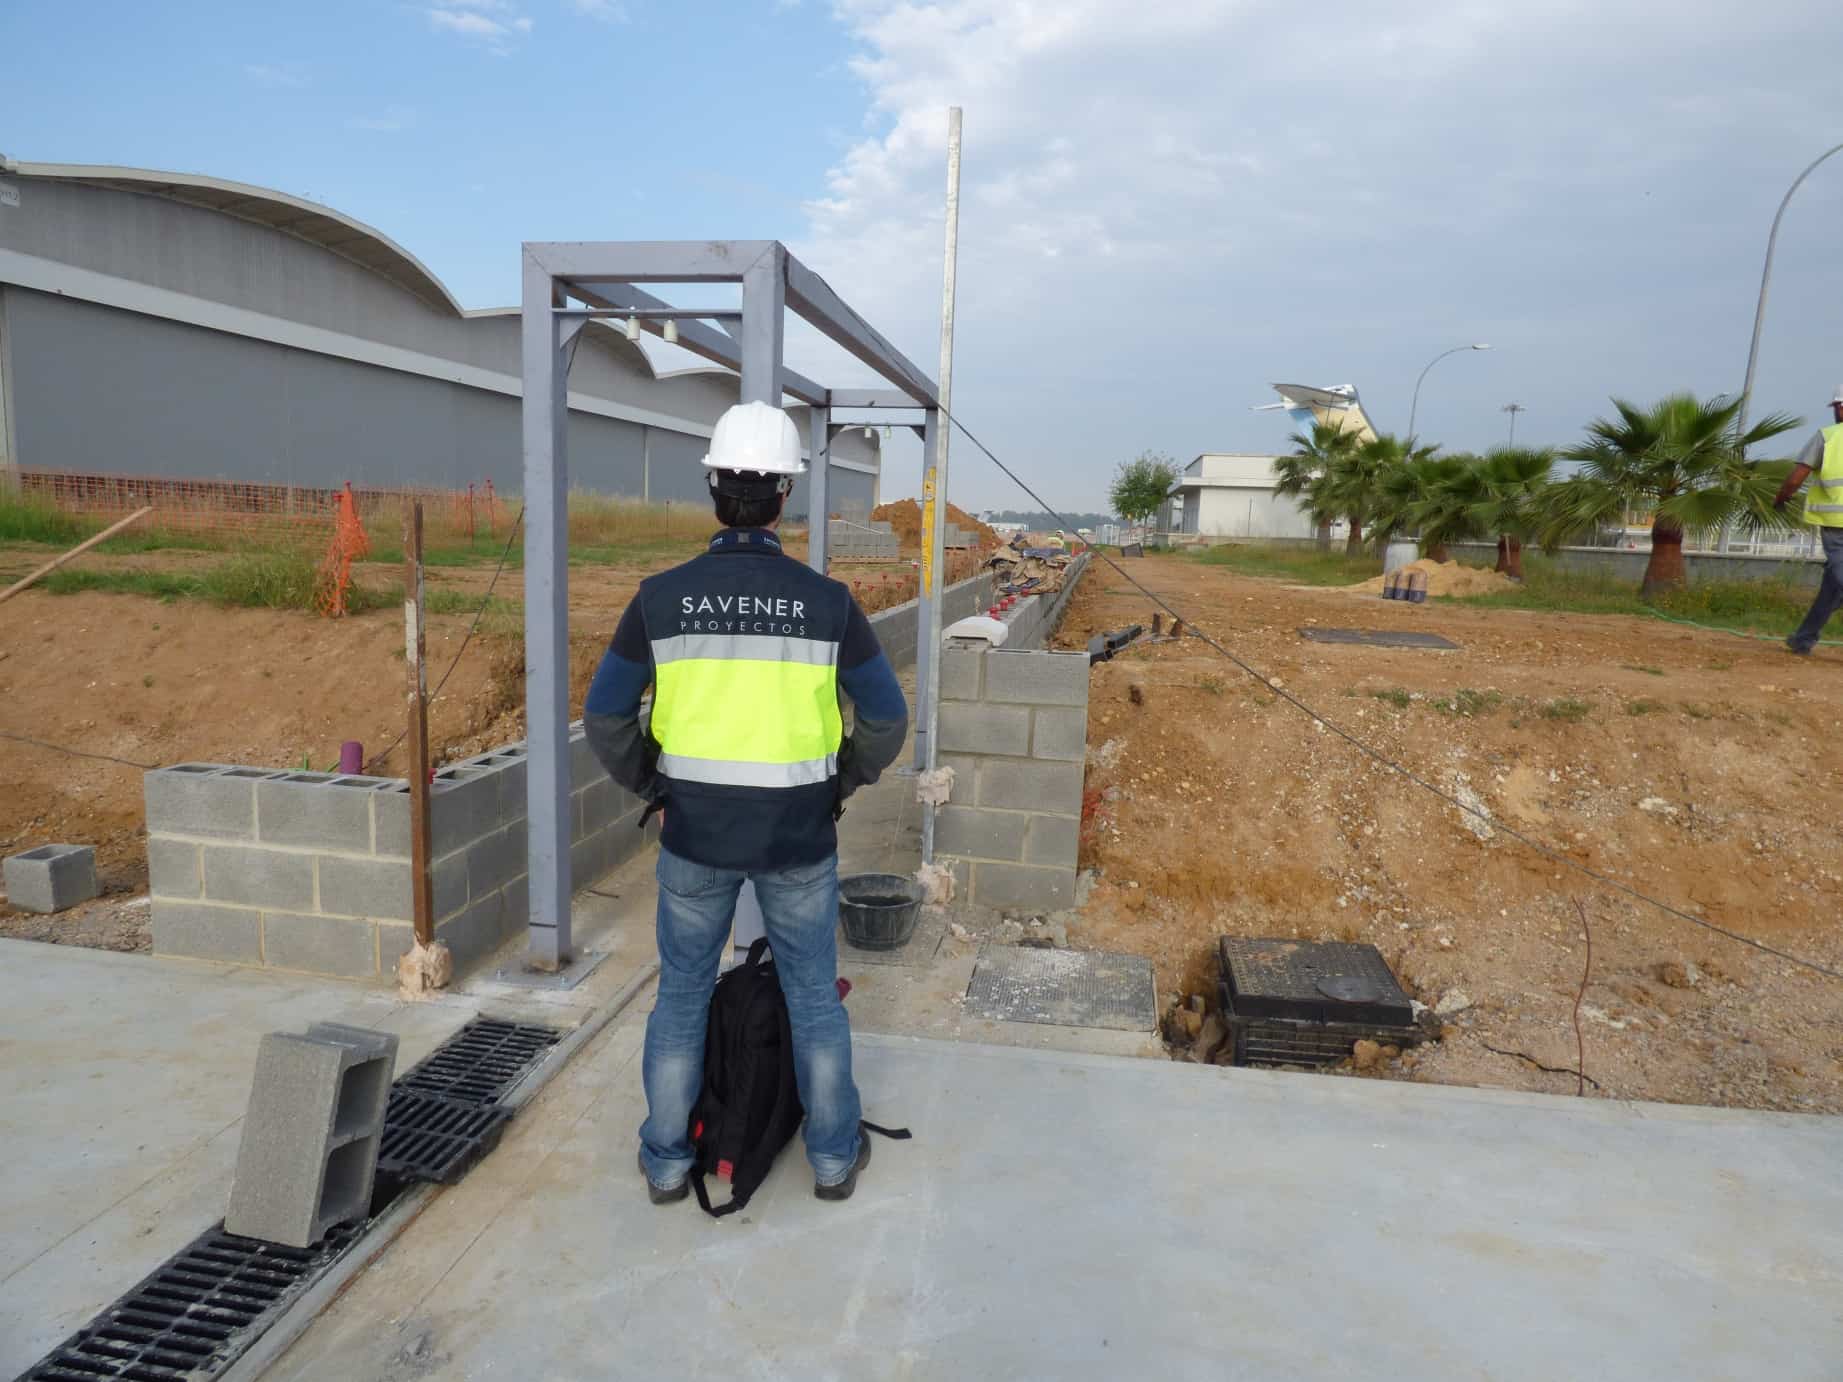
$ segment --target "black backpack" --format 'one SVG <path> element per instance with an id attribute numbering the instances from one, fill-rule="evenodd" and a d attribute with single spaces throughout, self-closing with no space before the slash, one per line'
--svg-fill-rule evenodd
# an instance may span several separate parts
<path id="1" fill-rule="evenodd" d="M 695 1158 L 690 1174 L 698 1202 L 705 1212 L 717 1218 L 743 1209 L 768 1175 L 780 1150 L 793 1138 L 805 1114 L 799 1098 L 788 1009 L 772 961 L 766 961 L 767 939 L 762 937 L 751 944 L 745 960 L 717 979 L 709 1011 L 703 1083 L 691 1114 L 689 1131 Z M 728 1203 L 713 1208 L 705 1182 L 707 1174 L 729 1181 L 732 1197 Z M 906 1140 L 911 1134 L 905 1129 L 887 1129 L 860 1121 L 860 1129 Z"/>

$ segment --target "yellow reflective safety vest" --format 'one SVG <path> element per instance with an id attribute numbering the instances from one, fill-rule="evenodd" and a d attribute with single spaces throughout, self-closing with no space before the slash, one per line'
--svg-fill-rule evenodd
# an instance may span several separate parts
<path id="1" fill-rule="evenodd" d="M 1825 444 L 1821 467 L 1811 476 L 1805 506 L 1805 518 L 1808 523 L 1822 526 L 1843 527 L 1843 423 L 1820 429 Z"/>
<path id="2" fill-rule="evenodd" d="M 645 580 L 619 627 L 585 705 L 585 716 L 622 709 L 645 679 L 652 682 L 650 791 L 664 812 L 662 844 L 679 856 L 722 869 L 767 870 L 816 863 L 836 851 L 836 817 L 841 801 L 841 751 L 852 754 L 843 734 L 840 687 L 853 698 L 861 733 L 871 721 L 888 724 L 899 742 L 907 706 L 875 634 L 847 587 L 784 555 L 772 532 L 729 528 L 713 538 L 707 554 Z"/>

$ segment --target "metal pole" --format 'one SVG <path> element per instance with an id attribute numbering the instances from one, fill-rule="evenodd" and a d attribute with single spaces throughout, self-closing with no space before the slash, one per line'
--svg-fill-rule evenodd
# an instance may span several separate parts
<path id="1" fill-rule="evenodd" d="M 828 563 L 830 488 L 829 465 L 830 409 L 814 405 L 809 409 L 809 449 L 812 467 L 809 500 L 809 566 L 822 575 L 826 573 Z"/>
<path id="2" fill-rule="evenodd" d="M 1827 150 L 1805 167 L 1788 189 L 1777 208 L 1769 233 L 1753 325 L 1748 358 L 1737 418 L 1736 436 L 1744 438 L 1755 375 L 1777 237 L 1782 219 L 1793 196 L 1809 175 L 1827 159 L 1843 150 L 1843 142 Z M 1725 552 L 1729 549 L 1732 524 L 1724 521 L 1718 545 L 1718 551 Z M 1745 461 L 1745 445 L 1743 441 L 1739 446 L 1740 460 Z"/>
<path id="3" fill-rule="evenodd" d="M 1415 421 L 1418 410 L 1418 396 L 1422 382 L 1434 364 L 1452 354 L 1475 348 L 1469 344 L 1447 350 L 1441 353 L 1428 362 L 1418 377 L 1412 398 L 1410 424 L 1407 435 L 1407 439 L 1411 446 L 1415 436 Z"/>
<path id="4" fill-rule="evenodd" d="M 1527 409 L 1519 403 L 1513 402 L 1503 406 L 1502 410 L 1508 414 L 1510 418 L 1507 446 L 1514 447 L 1514 431 L 1517 414 Z"/>
<path id="5" fill-rule="evenodd" d="M 405 503 L 403 523 L 407 680 L 410 816 L 410 864 L 414 934 L 418 946 L 430 946 L 435 938 L 431 872 L 432 834 L 430 814 L 431 791 L 427 715 L 426 639 L 424 621 L 423 514 L 421 502 Z"/>
<path id="6" fill-rule="evenodd" d="M 522 411 L 523 467 L 526 516 L 524 583 L 527 746 L 527 841 L 529 896 L 528 958 L 535 968 L 553 972 L 568 962 L 571 949 L 571 760 L 568 741 L 567 404 L 567 361 L 552 308 L 562 305 L 549 272 L 527 256 L 523 268 L 522 347 L 523 390 Z"/>
<path id="7" fill-rule="evenodd" d="M 938 688 L 938 675 L 932 673 L 933 651 L 940 641 L 935 629 L 939 613 L 927 598 L 925 587 L 918 587 L 916 674 L 919 701 L 915 718 L 914 749 L 914 766 L 917 773 L 928 768 L 930 742 L 932 737 L 926 715 L 926 697 L 931 675 L 935 675 L 935 684 Z M 925 513 L 934 480 L 932 460 L 936 449 L 936 437 L 941 425 L 939 409 L 931 407 L 925 410 L 922 437 L 924 459 L 927 466 L 924 476 L 922 499 Z M 924 550 L 924 567 L 929 554 Z"/>
<path id="8" fill-rule="evenodd" d="M 962 109 L 949 107 L 942 314 L 938 395 L 940 407 L 931 466 L 933 521 L 928 555 L 924 559 L 924 595 L 931 614 L 925 626 L 930 643 L 923 693 L 925 771 L 936 768 L 945 547 L 944 538 L 949 514 L 948 463 L 952 426 L 951 393 L 956 294 L 957 246 L 962 126 Z M 933 863 L 935 806 L 924 804 L 922 826 L 922 863 Z"/>

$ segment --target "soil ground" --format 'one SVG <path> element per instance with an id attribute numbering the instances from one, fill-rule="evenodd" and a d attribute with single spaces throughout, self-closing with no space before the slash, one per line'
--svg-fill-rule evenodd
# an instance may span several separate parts
<path id="1" fill-rule="evenodd" d="M 1612 1097 L 1843 1112 L 1843 985 L 1671 917 L 1553 862 L 1378 765 L 1195 639 L 1139 645 L 1094 671 L 1083 865 L 1099 874 L 1071 934 L 1074 944 L 1150 956 L 1167 999 L 1215 992 L 1214 939 L 1222 934 L 1373 942 L 1415 999 L 1442 1010 L 1446 1038 L 1374 1068 L 1380 1076 L 1573 1093 L 1577 1057 L 1574 1010 L 1588 954 L 1575 902 L 1589 914 L 1593 961 L 1578 1011 L 1590 1092 Z M 1385 601 L 1360 590 L 1312 589 L 1227 572 L 1177 556 L 1129 562 L 1133 575 L 1280 685 L 1389 758 L 1575 861 L 1720 925 L 1836 969 L 1843 969 L 1834 783 L 1843 771 L 1843 666 L 1834 654 L 1796 660 L 1775 644 L 1618 616 L 1578 616 Z M 1093 632 L 1151 620 L 1153 604 L 1103 565 L 1078 590 L 1059 643 L 1080 648 Z M 1446 653 L 1313 644 L 1297 632 L 1310 625 L 1440 632 L 1461 646 Z"/>

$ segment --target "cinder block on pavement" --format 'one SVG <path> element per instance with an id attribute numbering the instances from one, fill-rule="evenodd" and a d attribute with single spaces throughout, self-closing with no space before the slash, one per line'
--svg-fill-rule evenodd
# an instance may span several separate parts
<path id="1" fill-rule="evenodd" d="M 1058 706 L 1087 706 L 1090 670 L 1086 653 L 1061 653 L 997 649 L 987 655 L 985 696 L 989 700 L 999 702 L 1021 702 Z M 1033 629 L 1040 620 L 1032 615 L 1028 621 Z"/>
<path id="2" fill-rule="evenodd" d="M 270 1033 L 261 1039 L 225 1225 L 229 1233 L 298 1248 L 313 1246 L 334 1226 L 363 1218 L 369 1210 L 380 1140 L 397 1049 L 396 1035 L 322 1022 L 301 1035 Z"/>
<path id="3" fill-rule="evenodd" d="M 253 839 L 255 834 L 254 783 L 281 775 L 271 770 L 204 763 L 188 763 L 148 772 L 144 777 L 145 817 L 149 831 L 197 837 Z"/>
<path id="4" fill-rule="evenodd" d="M 314 857 L 308 854 L 262 849 L 244 845 L 226 844 L 203 846 L 204 897 L 209 901 L 255 907 L 291 909 L 306 912 L 314 910 Z"/>
<path id="5" fill-rule="evenodd" d="M 52 913 L 64 910 L 96 896 L 99 891 L 92 846 L 50 844 L 8 857 L 4 860 L 3 873 L 8 901 L 15 908 L 42 913 Z"/>
<path id="6" fill-rule="evenodd" d="M 264 911 L 262 915 L 263 955 L 266 966 L 350 978 L 368 978 L 379 973 L 377 924 L 367 919 Z"/>

